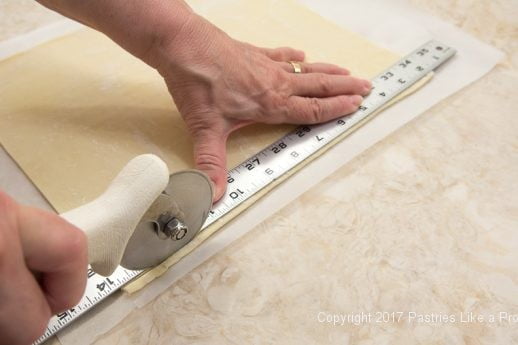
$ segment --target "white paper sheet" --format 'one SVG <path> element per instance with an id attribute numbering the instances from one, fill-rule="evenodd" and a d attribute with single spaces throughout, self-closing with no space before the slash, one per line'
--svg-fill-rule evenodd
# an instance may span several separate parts
<path id="1" fill-rule="evenodd" d="M 415 94 L 385 111 L 361 129 L 334 147 L 328 152 L 306 167 L 303 172 L 294 176 L 258 202 L 224 229 L 206 242 L 139 293 L 132 296 L 114 295 L 101 307 L 89 313 L 60 333 L 58 337 L 63 344 L 90 344 L 99 335 L 108 331 L 125 317 L 132 309 L 145 305 L 177 280 L 233 241 L 249 231 L 262 221 L 365 150 L 437 103 L 486 74 L 504 56 L 501 52 L 473 38 L 452 26 L 415 9 L 403 0 L 376 0 L 360 2 L 352 0 L 299 0 L 304 4 L 331 21 L 365 36 L 377 44 L 402 55 L 406 54 L 432 37 L 459 50 L 457 56 L 441 69 L 432 81 Z M 0 43 L 0 55 L 3 47 Z M 30 34 L 25 39 L 30 40 Z"/>

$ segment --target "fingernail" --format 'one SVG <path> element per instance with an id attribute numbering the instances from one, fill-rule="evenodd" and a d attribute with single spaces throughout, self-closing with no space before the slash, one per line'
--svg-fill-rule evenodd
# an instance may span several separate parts
<path id="1" fill-rule="evenodd" d="M 213 182 L 213 200 L 214 202 L 218 201 L 223 197 L 225 190 L 224 188 L 218 187 L 214 181 Z"/>
<path id="2" fill-rule="evenodd" d="M 212 196 L 213 202 L 217 201 L 220 197 L 219 194 L 220 194 L 215 184 L 214 180 L 211 180 L 212 184 Z"/>
<path id="3" fill-rule="evenodd" d="M 353 95 L 355 96 L 351 96 L 351 100 L 354 106 L 358 107 L 363 101 L 363 97 L 359 95 Z"/>
<path id="4" fill-rule="evenodd" d="M 221 188 L 221 183 L 218 183 L 217 179 L 219 178 L 212 176 L 208 176 L 207 172 L 200 171 L 208 177 L 211 183 L 212 187 L 212 198 L 213 202 L 215 202 L 219 200 L 223 196 L 225 189 L 225 187 Z"/>

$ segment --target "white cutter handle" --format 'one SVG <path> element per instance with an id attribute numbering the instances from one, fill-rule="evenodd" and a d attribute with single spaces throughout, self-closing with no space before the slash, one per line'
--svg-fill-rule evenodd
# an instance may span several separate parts
<path id="1" fill-rule="evenodd" d="M 88 249 L 89 261 L 94 271 L 104 276 L 110 275 L 119 265 L 128 241 L 145 213 L 167 186 L 169 179 L 169 171 L 166 164 L 157 156 L 150 154 L 145 154 L 136 157 L 129 162 L 116 177 L 105 192 L 96 199 L 80 207 L 62 214 L 60 216 L 85 232 L 88 239 Z"/>

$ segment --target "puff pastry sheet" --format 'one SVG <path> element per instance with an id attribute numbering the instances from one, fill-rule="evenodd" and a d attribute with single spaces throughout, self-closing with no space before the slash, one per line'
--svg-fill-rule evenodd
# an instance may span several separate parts
<path id="1" fill-rule="evenodd" d="M 154 153 L 164 159 L 171 171 L 193 167 L 192 144 L 182 120 L 159 74 L 124 51 L 103 35 L 92 30 L 84 29 L 0 62 L 0 142 L 57 211 L 61 213 L 83 204 L 99 195 L 123 166 L 134 156 L 144 153 Z M 349 68 L 353 74 L 367 78 L 372 77 L 394 63 L 400 57 L 376 46 L 360 36 L 344 30 L 293 1 L 256 1 L 234 0 L 219 2 L 217 6 L 205 1 L 189 1 L 194 9 L 237 39 L 267 47 L 290 46 L 306 51 L 308 60 L 334 63 Z M 275 126 L 255 125 L 241 130 L 231 136 L 228 145 L 228 166 L 233 167 L 281 137 L 294 127 L 290 125 Z M 129 292 L 140 288 L 187 254 L 261 196 L 257 196 L 199 234 L 191 243 L 160 266 L 148 272 L 128 286 Z"/>

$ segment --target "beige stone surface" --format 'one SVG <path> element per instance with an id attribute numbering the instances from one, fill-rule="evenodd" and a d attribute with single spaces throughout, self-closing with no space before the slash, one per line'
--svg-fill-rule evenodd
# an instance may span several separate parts
<path id="1" fill-rule="evenodd" d="M 478 82 L 444 101 L 390 137 L 366 152 L 270 219 L 186 276 L 144 308 L 136 310 L 114 329 L 99 340 L 97 344 L 129 343 L 174 344 L 518 344 L 518 323 L 500 322 L 461 323 L 459 318 L 470 312 L 486 316 L 501 312 L 518 315 L 518 117 L 516 47 L 518 40 L 515 1 L 459 1 L 439 0 L 432 2 L 414 0 L 415 5 L 458 25 L 479 38 L 504 50 L 509 55 L 504 63 Z M 366 312 L 440 313 L 457 317 L 454 323 L 399 322 L 334 325 L 317 321 L 320 312 L 344 314 Z"/>
<path id="2" fill-rule="evenodd" d="M 34 0 L 0 0 L 0 41 L 5 40 L 30 31 L 40 27 L 43 25 L 52 23 L 62 18 L 60 15 L 45 8 Z"/>
<path id="3" fill-rule="evenodd" d="M 454 314 L 458 319 L 461 312 L 488 315 L 501 312 L 518 315 L 518 183 L 518 98 L 518 48 L 517 2 L 513 0 L 410 0 L 417 6 L 459 26 L 475 36 L 506 51 L 508 58 L 486 77 L 441 103 L 357 158 L 252 231 L 186 276 L 142 309 L 136 310 L 109 333 L 99 338 L 98 344 L 351 344 L 518 344 L 518 323 L 497 322 L 433 324 L 413 322 L 366 323 L 358 325 L 350 322 L 341 326 L 318 322 L 319 312 L 345 314 L 382 311 Z"/>

